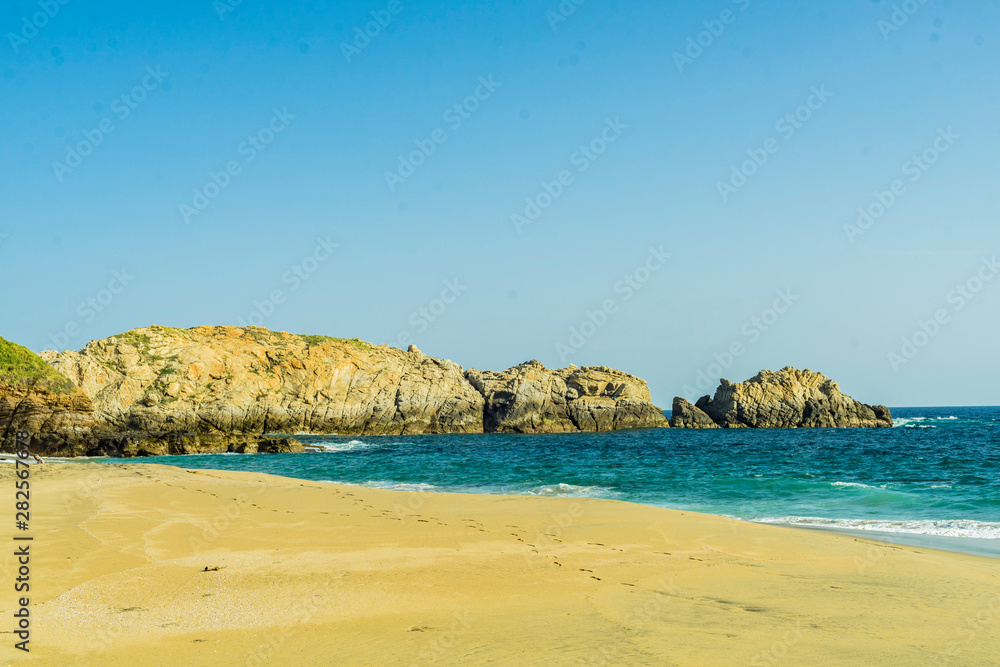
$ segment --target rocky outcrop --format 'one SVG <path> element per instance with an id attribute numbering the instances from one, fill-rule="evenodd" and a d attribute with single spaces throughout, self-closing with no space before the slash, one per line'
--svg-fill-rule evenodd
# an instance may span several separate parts
<path id="1" fill-rule="evenodd" d="M 483 426 L 486 432 L 516 432 L 521 433 L 595 431 L 635 428 L 661 427 L 669 425 L 661 410 L 653 405 L 646 383 L 637 377 L 606 367 L 572 367 L 555 370 L 546 369 L 539 361 L 530 361 L 501 372 L 470 370 L 466 372 L 466 378 L 484 398 Z"/>
<path id="2" fill-rule="evenodd" d="M 451 361 L 429 357 L 412 345 L 406 352 L 386 346 L 375 346 L 356 339 L 293 335 L 254 327 L 200 327 L 184 330 L 153 326 L 92 342 L 79 352 L 42 352 L 44 359 L 83 390 L 92 401 L 95 421 L 124 436 L 99 439 L 98 448 L 135 455 L 195 451 L 243 451 L 243 445 L 223 439 L 272 433 L 402 434 L 433 433 L 597 431 L 669 425 L 661 411 L 651 404 L 648 388 L 641 379 L 606 367 L 549 370 L 532 361 L 502 372 L 467 371 Z"/>
<path id="3" fill-rule="evenodd" d="M 292 438 L 271 438 L 251 436 L 211 435 L 177 431 L 145 432 L 114 429 L 99 419 L 89 396 L 30 350 L 0 338 L 0 451 L 9 453 L 17 451 L 17 432 L 26 431 L 29 452 L 42 456 L 150 456 L 158 454 L 194 454 L 228 452 L 271 452 L 302 451 L 302 444 Z"/>
<path id="4" fill-rule="evenodd" d="M 677 428 L 704 429 L 717 429 L 719 427 L 708 414 L 682 397 L 675 397 L 673 401 L 672 411 L 672 415 L 670 423 L 672 427 Z"/>
<path id="5" fill-rule="evenodd" d="M 32 448 L 40 454 L 134 456 L 197 453 L 302 451 L 303 445 L 293 438 L 271 438 L 266 433 L 400 434 L 501 432 L 542 433 L 664 427 L 671 425 L 652 401 L 645 381 L 609 367 L 549 369 L 533 360 L 501 372 L 467 370 L 450 361 L 428 357 L 413 345 L 406 351 L 352 339 L 295 335 L 253 327 L 199 327 L 185 330 L 154 326 L 91 342 L 81 351 L 33 353 L 0 338 L 0 431 L 3 451 L 13 451 L 16 431 L 24 428 L 32 433 Z M 723 380 L 714 397 L 704 396 L 694 405 L 679 397 L 674 400 L 672 425 L 679 428 L 802 427 L 872 427 L 893 425 L 888 408 L 862 404 L 841 393 L 836 383 L 820 374 L 786 367 L 777 373 L 766 371 L 741 384 Z"/>
<path id="6" fill-rule="evenodd" d="M 0 451 L 10 453 L 17 451 L 17 432 L 27 431 L 29 452 L 41 456 L 102 456 L 123 457 L 193 453 L 252 452 L 270 453 L 303 451 L 303 445 L 293 438 L 278 438 L 253 435 L 199 433 L 191 431 L 165 430 L 153 432 L 118 428 L 102 420 L 91 398 L 64 375 L 29 350 L 0 338 Z"/>
<path id="7" fill-rule="evenodd" d="M 199 327 L 185 330 L 153 326 L 92 342 L 79 352 L 43 353 L 43 357 L 91 396 L 99 420 L 119 430 L 154 431 L 188 431 L 200 434 L 325 433 L 356 434 L 384 434 L 482 432 L 483 398 L 465 379 L 462 368 L 450 361 L 431 358 L 412 347 L 408 352 L 351 339 L 295 335 L 253 327 Z"/>
<path id="8" fill-rule="evenodd" d="M 27 430 L 31 435 L 30 444 L 32 451 L 83 447 L 82 442 L 97 424 L 93 416 L 94 407 L 90 398 L 69 380 L 28 349 L 0 338 L 0 451 L 16 452 L 16 435 L 19 430 Z"/>
<path id="9" fill-rule="evenodd" d="M 95 431 L 89 439 L 87 456 L 131 457 L 171 455 L 225 453 L 295 453 L 305 451 L 302 443 L 292 437 L 273 437 L 246 435 L 207 434 L 188 431 L 147 432 L 136 431 Z"/>
<path id="10" fill-rule="evenodd" d="M 819 373 L 787 367 L 777 372 L 765 371 L 740 384 L 723 379 L 713 398 L 704 397 L 695 404 L 719 426 L 726 428 L 870 427 L 888 427 L 893 425 L 888 407 L 865 405 L 842 393 L 837 383 Z"/>

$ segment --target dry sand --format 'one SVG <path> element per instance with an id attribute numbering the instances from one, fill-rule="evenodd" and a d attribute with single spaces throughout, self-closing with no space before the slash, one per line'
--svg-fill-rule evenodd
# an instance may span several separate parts
<path id="1" fill-rule="evenodd" d="M 32 469 L 31 653 L 13 650 L 15 557 L 5 557 L 1 662 L 55 665 L 397 665 L 401 664 L 524 665 L 977 665 L 1000 664 L 1000 560 L 878 543 L 834 534 L 744 523 L 717 517 L 602 500 L 414 493 L 356 488 L 247 473 L 188 470 L 145 464 L 50 464 Z M 5 486 L 4 520 L 13 534 L 13 466 L 3 465 L 0 475 Z"/>

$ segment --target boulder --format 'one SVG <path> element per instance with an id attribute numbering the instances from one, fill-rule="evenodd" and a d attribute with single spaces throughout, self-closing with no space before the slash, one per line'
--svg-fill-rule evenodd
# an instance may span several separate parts
<path id="1" fill-rule="evenodd" d="M 700 408 L 681 397 L 675 397 L 673 400 L 671 426 L 675 428 L 708 429 L 716 429 L 720 427 Z M 709 397 L 705 397 L 699 401 L 707 399 Z"/>

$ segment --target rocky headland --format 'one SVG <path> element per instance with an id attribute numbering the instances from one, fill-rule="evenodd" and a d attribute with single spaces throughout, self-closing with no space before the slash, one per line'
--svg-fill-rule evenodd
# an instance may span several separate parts
<path id="1" fill-rule="evenodd" d="M 152 326 L 91 342 L 81 351 L 32 353 L 20 347 L 63 393 L 21 378 L 0 387 L 0 424 L 11 436 L 4 441 L 4 451 L 12 451 L 14 431 L 25 427 L 33 433 L 34 446 L 51 454 L 128 456 L 185 453 L 301 451 L 302 445 L 293 438 L 268 438 L 267 433 L 300 433 L 362 435 L 441 433 L 602 431 L 615 429 L 669 426 L 661 410 L 652 404 L 645 381 L 607 367 L 548 369 L 534 361 L 501 372 L 466 370 L 451 361 L 428 356 L 412 345 L 407 351 L 352 339 L 296 335 L 253 327 L 201 327 L 182 329 Z M 32 410 L 24 400 L 25 392 L 33 397 Z"/>
<path id="2" fill-rule="evenodd" d="M 247 433 L 201 432 L 164 425 L 152 430 L 104 421 L 92 397 L 40 357 L 24 347 L 0 338 L 0 452 L 15 452 L 17 432 L 23 430 L 30 434 L 29 447 L 33 453 L 45 455 L 76 456 L 80 455 L 123 457 L 149 455 L 238 452 L 288 452 L 303 451 L 303 446 L 292 438 L 277 438 Z"/>
<path id="3" fill-rule="evenodd" d="M 0 431 L 3 451 L 13 451 L 17 430 L 30 431 L 32 450 L 52 455 L 131 456 L 198 453 L 303 451 L 303 445 L 293 437 L 276 437 L 267 434 L 379 435 L 441 433 L 550 433 L 647 428 L 879 427 L 893 425 L 887 407 L 865 405 L 841 393 L 838 384 L 818 373 L 787 368 L 777 372 L 764 371 L 742 384 L 722 380 L 713 398 L 705 395 L 694 404 L 675 397 L 671 421 L 653 404 L 645 380 L 605 366 L 548 369 L 535 360 L 501 371 L 466 370 L 454 362 L 425 355 L 413 345 L 407 351 L 353 339 L 288 334 L 255 327 L 198 327 L 186 329 L 152 326 L 91 342 L 80 351 L 35 353 L 0 338 Z"/>
<path id="4" fill-rule="evenodd" d="M 674 399 L 672 426 L 679 428 L 745 428 L 856 427 L 891 427 L 893 423 L 889 409 L 885 406 L 864 404 L 842 393 L 837 383 L 820 373 L 786 367 L 777 372 L 764 370 L 745 382 L 735 384 L 723 378 L 713 397 L 703 396 L 694 405 L 680 397 Z"/>

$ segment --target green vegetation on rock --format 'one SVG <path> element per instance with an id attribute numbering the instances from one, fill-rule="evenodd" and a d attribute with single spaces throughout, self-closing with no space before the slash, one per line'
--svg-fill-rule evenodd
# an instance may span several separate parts
<path id="1" fill-rule="evenodd" d="M 22 384 L 27 385 L 46 384 L 50 390 L 56 393 L 65 393 L 72 392 L 75 388 L 73 382 L 57 371 L 40 357 L 24 347 L 0 338 L 0 382 L 7 384 Z"/>
<path id="2" fill-rule="evenodd" d="M 305 342 L 308 346 L 319 345 L 325 342 L 330 342 L 350 346 L 358 350 L 366 351 L 374 349 L 375 346 L 371 344 L 356 338 L 349 339 L 320 335 L 300 335 L 299 338 Z"/>

